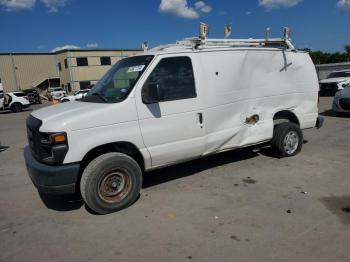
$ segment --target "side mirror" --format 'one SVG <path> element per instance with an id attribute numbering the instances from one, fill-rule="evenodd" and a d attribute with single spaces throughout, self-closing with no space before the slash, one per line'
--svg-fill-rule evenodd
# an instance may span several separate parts
<path id="1" fill-rule="evenodd" d="M 143 103 L 147 104 L 151 104 L 159 102 L 163 100 L 163 96 L 161 91 L 161 87 L 160 84 L 156 83 L 149 83 L 144 86 L 142 90 L 142 99 Z"/>

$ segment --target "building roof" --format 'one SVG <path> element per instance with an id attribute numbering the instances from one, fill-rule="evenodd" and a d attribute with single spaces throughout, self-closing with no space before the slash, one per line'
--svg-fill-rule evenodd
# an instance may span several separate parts
<path id="1" fill-rule="evenodd" d="M 0 52 L 0 55 L 50 55 L 63 53 L 68 52 L 100 52 L 115 51 L 120 52 L 127 51 L 143 51 L 143 49 L 137 48 L 130 48 L 104 49 L 97 49 L 99 48 L 93 49 L 85 49 L 81 48 L 79 49 L 65 49 L 54 52 Z"/>

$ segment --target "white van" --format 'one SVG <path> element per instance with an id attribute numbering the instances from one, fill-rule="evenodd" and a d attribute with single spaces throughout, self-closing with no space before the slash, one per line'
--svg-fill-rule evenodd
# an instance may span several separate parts
<path id="1" fill-rule="evenodd" d="M 302 130 L 321 126 L 323 121 L 318 116 L 318 94 L 319 90 L 317 74 L 308 53 L 296 50 L 286 39 L 252 40 L 227 40 L 190 39 L 171 45 L 158 47 L 143 54 L 126 58 L 116 63 L 85 97 L 80 100 L 53 106 L 33 112 L 27 120 L 29 146 L 25 150 L 25 160 L 30 175 L 37 188 L 43 192 L 57 194 L 68 194 L 80 191 L 87 205 L 96 212 L 103 214 L 119 210 L 132 204 L 138 196 L 142 185 L 143 172 L 208 155 L 270 141 L 272 145 L 282 157 L 293 156 L 300 152 L 303 144 Z"/>

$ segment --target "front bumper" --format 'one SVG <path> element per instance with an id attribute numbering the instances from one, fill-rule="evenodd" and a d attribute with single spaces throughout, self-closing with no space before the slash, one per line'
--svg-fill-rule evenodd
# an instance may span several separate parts
<path id="1" fill-rule="evenodd" d="M 333 100 L 332 109 L 334 111 L 340 113 L 350 113 L 350 110 L 345 109 L 340 105 L 339 100 L 341 98 L 336 98 Z"/>
<path id="2" fill-rule="evenodd" d="M 52 166 L 46 165 L 37 161 L 32 155 L 29 147 L 27 146 L 24 150 L 24 156 L 27 169 L 30 177 L 33 183 L 40 192 L 48 194 L 62 195 L 67 194 L 74 194 L 76 190 L 76 186 L 79 179 L 80 164 L 73 164 L 56 166 Z"/>

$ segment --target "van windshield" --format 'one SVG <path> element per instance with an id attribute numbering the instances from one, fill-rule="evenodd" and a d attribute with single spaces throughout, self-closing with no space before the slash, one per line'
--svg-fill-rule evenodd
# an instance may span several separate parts
<path id="1" fill-rule="evenodd" d="M 153 58 L 153 56 L 136 56 L 123 59 L 116 63 L 101 79 L 87 94 L 84 98 L 78 100 L 84 102 L 109 103 L 114 103 L 123 101 L 128 95 L 132 90 L 135 85 Z"/>

